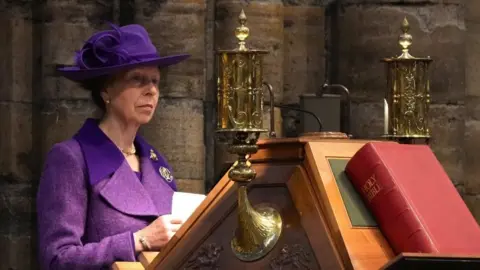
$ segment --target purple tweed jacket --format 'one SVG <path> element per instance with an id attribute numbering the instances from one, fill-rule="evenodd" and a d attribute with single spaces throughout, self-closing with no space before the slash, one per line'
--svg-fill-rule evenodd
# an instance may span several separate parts
<path id="1" fill-rule="evenodd" d="M 120 151 L 113 143 L 98 127 L 96 120 L 88 118 L 84 125 L 72 139 L 54 145 L 47 156 L 40 182 L 37 197 L 38 234 L 39 238 L 39 257 L 42 268 L 54 270 L 61 269 L 100 269 L 109 268 L 114 261 L 136 261 L 136 255 L 134 251 L 133 233 L 147 225 L 159 216 L 171 213 L 172 199 L 176 187 L 173 177 L 170 173 L 171 169 L 163 157 L 138 135 L 134 141 L 140 157 L 141 174 L 137 174 L 131 168 Z"/>

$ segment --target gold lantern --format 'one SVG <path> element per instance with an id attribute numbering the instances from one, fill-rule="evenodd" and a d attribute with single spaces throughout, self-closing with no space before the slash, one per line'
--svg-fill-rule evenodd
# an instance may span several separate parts
<path id="1" fill-rule="evenodd" d="M 265 85 L 271 93 L 271 85 L 263 81 L 263 58 L 269 51 L 253 50 L 247 48 L 245 41 L 249 35 L 249 30 L 246 26 L 246 15 L 242 9 L 239 19 L 240 26 L 236 28 L 235 35 L 238 40 L 238 48 L 231 50 L 221 50 L 217 52 L 218 83 L 217 96 L 217 133 L 223 142 L 228 143 L 228 152 L 238 155 L 238 158 L 228 173 L 229 178 L 238 184 L 238 227 L 231 242 L 232 251 L 242 261 L 254 261 L 264 256 L 274 247 L 282 232 L 282 220 L 278 211 L 271 207 L 261 207 L 253 208 L 249 201 L 247 193 L 247 186 L 257 175 L 247 158 L 258 151 L 257 143 L 260 133 L 269 131 L 263 127 L 263 111 L 264 101 L 263 92 Z M 272 96 L 270 97 L 273 104 Z"/>
<path id="2" fill-rule="evenodd" d="M 428 120 L 430 97 L 429 66 L 432 60 L 429 57 L 425 58 L 417 58 L 410 55 L 409 48 L 412 43 L 412 36 L 408 33 L 409 27 L 409 23 L 405 17 L 401 28 L 403 33 L 399 37 L 399 43 L 402 48 L 402 52 L 399 57 L 387 58 L 382 60 L 386 63 L 387 73 L 387 86 L 386 97 L 384 100 L 384 136 L 392 140 L 396 140 L 402 142 L 409 142 L 415 139 L 424 139 L 428 142 L 430 135 L 430 131 L 428 125 Z"/>

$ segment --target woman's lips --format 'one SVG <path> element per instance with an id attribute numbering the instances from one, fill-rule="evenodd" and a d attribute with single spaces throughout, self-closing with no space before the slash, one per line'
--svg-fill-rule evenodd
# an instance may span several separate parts
<path id="1" fill-rule="evenodd" d="M 153 105 L 149 104 L 144 105 L 138 106 L 141 108 L 146 108 L 153 109 Z"/>

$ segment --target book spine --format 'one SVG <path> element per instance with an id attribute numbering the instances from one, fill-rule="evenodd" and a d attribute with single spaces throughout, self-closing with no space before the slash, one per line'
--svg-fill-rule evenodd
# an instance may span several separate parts
<path id="1" fill-rule="evenodd" d="M 352 184 L 360 194 L 364 202 L 376 220 L 379 227 L 395 253 L 406 252 L 426 252 L 431 253 L 436 251 L 436 250 L 424 226 L 399 186 L 395 182 L 392 176 L 372 147 L 362 149 L 352 158 L 347 166 L 346 171 Z"/>

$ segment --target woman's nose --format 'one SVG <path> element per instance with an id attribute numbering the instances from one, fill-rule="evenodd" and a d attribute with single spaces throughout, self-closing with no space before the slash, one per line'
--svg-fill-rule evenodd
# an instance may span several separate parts
<path id="1" fill-rule="evenodd" d="M 147 87 L 148 91 L 147 92 L 148 95 L 154 95 L 158 94 L 159 91 L 158 86 L 159 85 L 154 84 L 156 83 L 150 82 Z"/>

